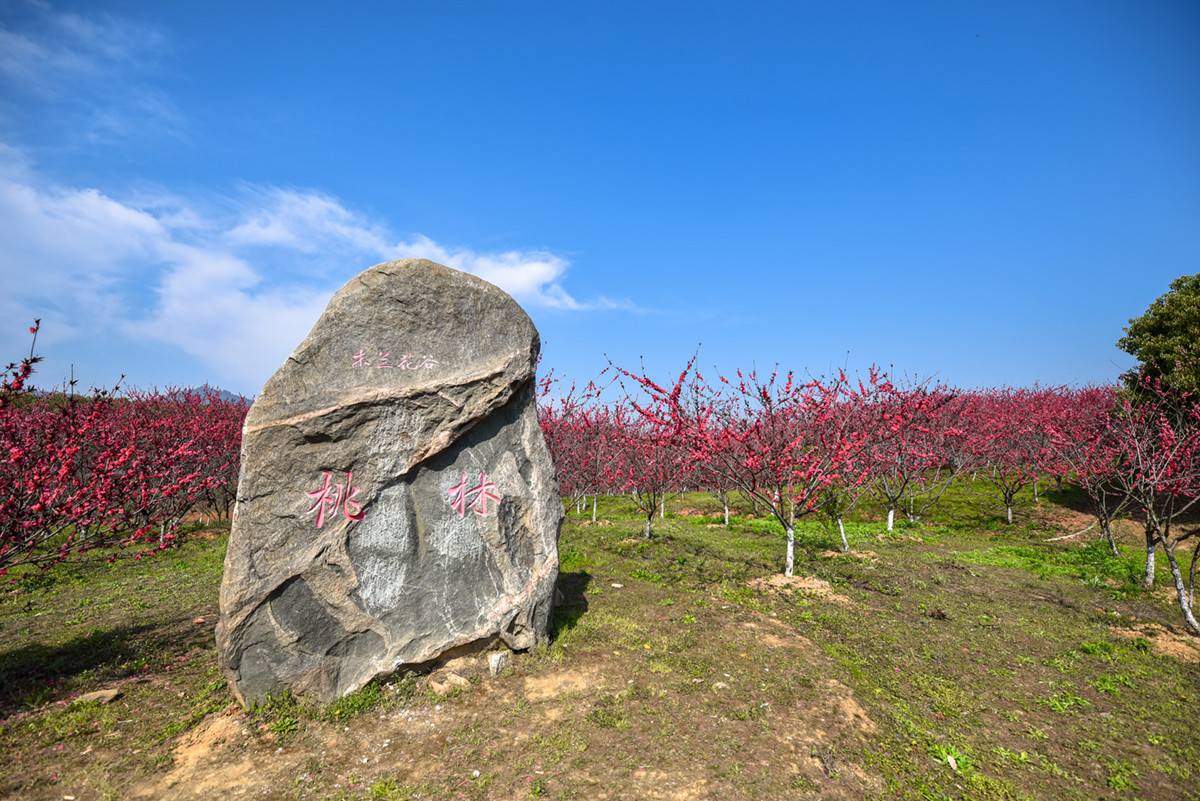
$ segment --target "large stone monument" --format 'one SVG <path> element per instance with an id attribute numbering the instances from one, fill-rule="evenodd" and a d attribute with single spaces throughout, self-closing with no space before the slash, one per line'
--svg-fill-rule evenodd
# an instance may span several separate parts
<path id="1" fill-rule="evenodd" d="M 515 650 L 528 649 L 548 634 L 558 565 L 557 540 L 563 514 L 552 465 L 539 427 L 535 401 L 535 371 L 540 341 L 531 320 L 506 293 L 477 278 L 422 259 L 377 264 L 338 291 L 309 335 L 266 384 L 245 420 L 238 494 L 221 589 L 217 642 L 221 667 L 243 704 L 287 690 L 326 702 L 359 688 L 374 678 L 498 643 Z"/>

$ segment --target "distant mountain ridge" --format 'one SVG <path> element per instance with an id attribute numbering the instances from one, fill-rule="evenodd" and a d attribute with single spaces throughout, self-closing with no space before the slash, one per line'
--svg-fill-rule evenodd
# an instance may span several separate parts
<path id="1" fill-rule="evenodd" d="M 180 392 L 195 392 L 201 394 L 212 392 L 218 399 L 226 401 L 237 401 L 242 400 L 249 401 L 253 401 L 253 397 L 247 397 L 233 392 L 209 385 L 206 383 L 199 386 L 186 388 Z"/>

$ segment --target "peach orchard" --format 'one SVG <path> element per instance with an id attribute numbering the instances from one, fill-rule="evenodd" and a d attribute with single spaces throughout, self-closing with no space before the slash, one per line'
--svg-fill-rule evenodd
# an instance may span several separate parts
<path id="1" fill-rule="evenodd" d="M 1081 487 L 1114 554 L 1112 520 L 1130 516 L 1144 526 L 1145 585 L 1153 584 L 1156 554 L 1165 555 L 1185 623 L 1200 635 L 1192 610 L 1200 528 L 1189 522 L 1200 497 L 1200 405 L 1146 377 L 1129 387 L 959 389 L 939 384 L 897 381 L 875 368 L 859 379 L 845 374 L 799 381 L 792 373 L 743 373 L 706 379 L 692 362 L 671 383 L 612 367 L 608 384 L 566 389 L 550 376 L 541 380 L 539 417 L 567 505 L 581 509 L 590 495 L 594 518 L 597 495 L 626 495 L 644 518 L 643 536 L 650 537 L 667 493 L 706 489 L 723 504 L 726 526 L 733 497 L 776 519 L 784 531 L 783 573 L 793 573 L 796 520 L 822 514 L 840 530 L 843 550 L 849 547 L 841 521 L 866 497 L 885 509 L 888 530 L 899 514 L 916 523 L 956 484 L 994 500 L 1010 524 L 1022 490 L 1041 491 L 1042 482 L 1071 482 Z M 171 546 L 189 514 L 228 518 L 236 487 L 241 428 L 249 404 L 207 391 L 126 392 L 35 392 L 27 385 L 39 357 L 31 355 L 9 366 L 0 385 L 0 575 L 19 565 L 49 566 L 102 547 L 106 560 L 125 553 L 138 557 Z M 1186 577 L 1178 555 L 1185 542 L 1194 548 Z"/>

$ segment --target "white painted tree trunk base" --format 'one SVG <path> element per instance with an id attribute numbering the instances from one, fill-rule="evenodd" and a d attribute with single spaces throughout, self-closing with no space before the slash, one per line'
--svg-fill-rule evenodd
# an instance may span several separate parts
<path id="1" fill-rule="evenodd" d="M 787 532 L 787 546 L 785 567 L 784 574 L 787 577 L 792 577 L 794 570 L 794 527 L 788 527 Z"/>
<path id="2" fill-rule="evenodd" d="M 1200 623 L 1196 619 L 1193 613 L 1190 595 L 1187 589 L 1181 570 L 1172 550 L 1164 549 L 1166 552 L 1180 607 L 1187 627 L 1195 634 L 1200 634 Z"/>
<path id="3" fill-rule="evenodd" d="M 1149 589 L 1154 586 L 1155 568 L 1155 556 L 1156 544 L 1149 534 L 1147 534 L 1145 565 L 1143 584 L 1145 588 Z"/>

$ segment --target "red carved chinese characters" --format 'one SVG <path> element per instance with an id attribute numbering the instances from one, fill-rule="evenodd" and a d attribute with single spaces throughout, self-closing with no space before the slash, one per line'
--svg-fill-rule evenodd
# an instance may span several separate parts
<path id="1" fill-rule="evenodd" d="M 502 499 L 490 491 L 497 487 L 494 483 L 489 481 L 485 473 L 481 472 L 478 486 L 467 489 L 467 475 L 464 471 L 461 475 L 461 482 L 447 491 L 450 498 L 450 505 L 461 517 L 465 516 L 468 507 L 477 515 L 484 516 L 488 514 L 488 500 L 499 503 Z"/>
<path id="2" fill-rule="evenodd" d="M 365 348 L 360 348 L 352 357 L 351 366 L 356 368 L 363 367 L 381 369 L 389 369 L 394 368 L 412 370 L 431 369 L 437 366 L 438 362 L 430 355 L 403 354 L 398 363 L 390 363 L 390 351 L 379 350 L 374 362 L 368 360 Z"/>
<path id="3" fill-rule="evenodd" d="M 429 369 L 436 366 L 437 362 L 430 356 L 418 356 L 411 354 L 406 354 L 401 357 L 401 360 L 398 366 L 403 369 L 417 370 L 424 368 Z"/>
<path id="4" fill-rule="evenodd" d="M 322 487 L 312 492 L 304 493 L 315 502 L 306 514 L 316 513 L 316 527 L 321 529 L 327 517 L 335 516 L 339 511 L 343 512 L 346 518 L 355 521 L 362 520 L 365 515 L 358 503 L 353 500 L 360 488 L 352 485 L 352 471 L 347 471 L 346 482 L 332 482 L 332 473 L 324 472 L 324 483 Z"/>

